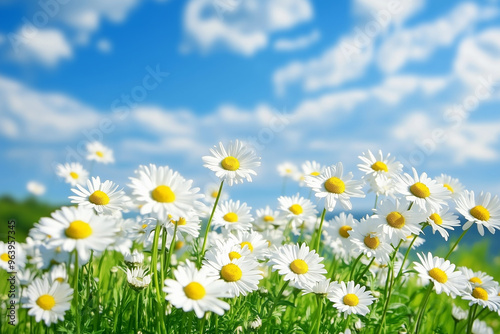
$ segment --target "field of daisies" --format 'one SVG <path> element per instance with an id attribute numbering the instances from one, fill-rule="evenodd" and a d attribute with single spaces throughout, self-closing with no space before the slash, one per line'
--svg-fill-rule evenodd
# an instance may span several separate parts
<path id="1" fill-rule="evenodd" d="M 252 179 L 258 173 L 260 158 L 248 145 L 238 140 L 213 146 L 202 159 L 205 167 L 212 171 L 221 182 L 206 187 L 204 194 L 195 184 L 167 166 L 139 165 L 126 186 L 89 174 L 100 163 L 114 162 L 112 151 L 98 142 L 88 144 L 88 171 L 79 163 L 59 164 L 57 174 L 68 183 L 72 206 L 63 207 L 35 223 L 25 243 L 18 243 L 11 239 L 0 243 L 0 274 L 2 288 L 0 333 L 463 333 L 488 334 L 499 328 L 500 284 L 488 273 L 454 265 L 453 259 L 461 250 L 457 246 L 471 228 L 477 228 L 480 235 L 500 229 L 500 199 L 495 195 L 465 190 L 458 180 L 445 175 L 433 178 L 413 168 L 410 174 L 403 172 L 403 165 L 388 154 L 366 151 L 359 156 L 359 180 L 339 162 L 326 166 L 307 160 L 299 167 L 286 163 L 277 167 L 285 183 L 298 182 L 310 196 L 283 193 L 278 199 L 279 206 L 254 210 L 245 203 L 228 195 L 228 190 Z M 374 208 L 359 220 L 353 218 L 351 198 L 373 196 Z M 438 254 L 420 252 L 418 248 L 429 234 L 439 234 L 446 251 Z M 449 230 L 461 230 L 460 238 L 451 240 Z M 15 233 L 14 226 L 8 236 Z"/>

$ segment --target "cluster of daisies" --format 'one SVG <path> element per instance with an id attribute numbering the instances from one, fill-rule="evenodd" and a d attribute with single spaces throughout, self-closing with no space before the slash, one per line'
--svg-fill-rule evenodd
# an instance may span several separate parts
<path id="1" fill-rule="evenodd" d="M 23 294 L 21 304 L 37 322 L 43 321 L 47 326 L 63 319 L 78 291 L 78 283 L 70 285 L 70 280 L 81 267 L 107 253 L 114 252 L 123 254 L 122 270 L 131 289 L 149 291 L 164 304 L 167 315 L 171 306 L 204 318 L 209 311 L 221 316 L 230 309 L 230 300 L 262 290 L 265 278 L 278 277 L 282 284 L 274 287 L 276 300 L 271 301 L 270 319 L 275 308 L 276 301 L 285 296 L 288 289 L 318 296 L 345 318 L 354 315 L 361 319 L 371 312 L 374 303 L 384 303 L 381 330 L 394 287 L 415 277 L 411 272 L 417 272 L 420 286 L 428 286 L 426 298 L 433 291 L 469 301 L 470 311 L 454 309 L 453 316 L 458 322 L 468 318 L 472 332 L 479 333 L 477 328 L 490 328 L 477 319 L 477 307 L 500 313 L 500 286 L 491 276 L 462 267 L 457 268 L 448 259 L 458 242 L 454 244 L 446 258 L 421 253 L 412 267 L 408 262 L 409 252 L 423 243 L 423 231 L 429 227 L 448 241 L 450 231 L 461 226 L 457 212 L 464 216 L 463 236 L 472 225 L 476 225 L 480 235 L 500 229 L 500 199 L 488 193 L 477 194 L 465 190 L 458 180 L 444 174 L 434 179 L 413 169 L 411 174 L 403 173 L 403 165 L 392 156 L 368 151 L 360 156 L 359 170 L 365 175 L 358 180 L 339 163 L 325 167 L 314 161 L 307 161 L 299 168 L 290 163 L 279 164 L 278 171 L 285 180 L 293 180 L 309 190 L 309 199 L 298 194 L 278 197 L 278 208 L 265 207 L 255 211 L 246 203 L 228 198 L 227 187 L 251 181 L 261 161 L 254 150 L 237 140 L 226 145 L 221 143 L 210 150 L 211 155 L 203 157 L 204 166 L 214 172 L 221 183 L 208 185 L 204 193 L 189 180 L 167 166 L 143 165 L 138 167 L 125 190 L 112 181 L 93 177 L 78 163 L 59 165 L 57 174 L 72 186 L 70 200 L 75 206 L 64 207 L 35 223 L 26 242 L 18 248 L 18 278 Z M 351 198 L 364 197 L 366 191 L 376 195 L 376 203 L 372 213 L 357 221 L 350 213 L 342 212 L 329 220 L 324 217 L 338 207 L 347 211 L 352 209 Z M 104 163 L 113 161 L 112 151 L 98 142 L 88 145 L 89 159 Z M 1 265 L 7 271 L 5 244 L 0 243 Z M 348 275 L 340 275 L 334 269 L 340 265 L 348 266 Z M 417 330 L 425 309 L 423 304 L 415 321 Z M 263 326 L 262 320 L 252 321 L 252 328 Z"/>

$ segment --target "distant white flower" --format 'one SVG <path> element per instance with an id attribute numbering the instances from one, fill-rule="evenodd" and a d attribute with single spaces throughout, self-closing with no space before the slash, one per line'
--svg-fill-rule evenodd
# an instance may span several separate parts
<path id="1" fill-rule="evenodd" d="M 463 274 L 470 284 L 471 288 L 477 287 L 481 287 L 484 289 L 495 289 L 498 287 L 498 283 L 494 279 L 493 277 L 483 272 L 479 271 L 473 272 L 475 271 L 463 266 L 458 268 Z"/>
<path id="2" fill-rule="evenodd" d="M 43 195 L 46 191 L 46 187 L 41 183 L 36 181 L 29 181 L 26 186 L 27 189 L 32 195 L 39 196 Z"/>
<path id="3" fill-rule="evenodd" d="M 500 229 L 500 201 L 496 194 L 493 198 L 490 193 L 485 193 L 481 192 L 476 198 L 473 191 L 465 191 L 457 200 L 457 210 L 468 220 L 463 226 L 463 230 L 470 228 L 475 222 L 479 233 L 482 237 L 484 234 L 484 228 L 487 228 L 490 233 L 494 234 L 496 229 Z"/>
<path id="4" fill-rule="evenodd" d="M 88 143 L 86 147 L 87 149 L 87 160 L 94 161 L 95 161 L 106 164 L 110 163 L 114 163 L 113 151 L 99 142 L 95 141 L 95 142 Z"/>
<path id="5" fill-rule="evenodd" d="M 358 254 L 362 253 L 370 258 L 374 257 L 378 261 L 385 264 L 389 261 L 389 255 L 393 250 L 389 240 L 387 238 L 387 234 L 383 232 L 383 228 L 377 224 L 372 220 L 374 218 L 370 218 L 352 227 L 354 228 L 349 233 L 349 240 L 354 244 L 353 249 Z"/>
<path id="6" fill-rule="evenodd" d="M 308 225 L 315 225 L 317 218 L 317 213 L 316 206 L 308 199 L 304 198 L 297 194 L 292 197 L 284 196 L 278 197 L 279 205 L 280 203 L 279 209 L 283 211 L 287 221 L 291 221 L 293 231 L 296 232 L 298 228 L 303 224 Z"/>
<path id="7" fill-rule="evenodd" d="M 127 281 L 132 289 L 137 290 L 141 290 L 149 286 L 151 282 L 151 275 L 148 274 L 148 269 L 141 267 L 136 267 L 132 268 L 121 269 L 127 274 Z"/>
<path id="8" fill-rule="evenodd" d="M 296 165 L 290 162 L 282 162 L 284 163 L 277 165 L 277 169 L 278 172 L 281 177 L 296 178 L 298 173 L 298 169 Z"/>
<path id="9" fill-rule="evenodd" d="M 237 231 L 237 233 L 229 235 L 229 239 L 242 248 L 247 247 L 250 251 L 251 256 L 259 260 L 263 260 L 268 253 L 268 243 L 259 232 L 251 231 Z"/>
<path id="10" fill-rule="evenodd" d="M 334 217 L 333 219 L 326 222 L 323 231 L 326 236 L 325 241 L 326 244 L 329 244 L 335 254 L 336 254 L 346 261 L 351 252 L 353 245 L 349 239 L 350 238 L 350 234 L 354 226 L 360 223 L 353 218 L 352 214 L 345 215 L 347 214 L 345 212 L 341 212 L 338 216 Z"/>
<path id="11" fill-rule="evenodd" d="M 91 180 L 87 180 L 87 189 L 78 184 L 76 185 L 78 189 L 71 189 L 72 192 L 76 194 L 76 196 L 69 196 L 71 203 L 75 203 L 83 207 L 88 207 L 94 209 L 99 214 L 111 214 L 116 211 L 119 211 L 125 207 L 124 198 L 125 194 L 123 190 L 118 190 L 119 186 L 108 180 L 101 183 L 99 176 Z"/>
<path id="12" fill-rule="evenodd" d="M 50 271 L 50 278 L 51 282 L 57 281 L 61 283 L 68 282 L 68 273 L 66 267 L 67 266 L 63 263 L 52 267 Z"/>
<path id="13" fill-rule="evenodd" d="M 390 153 L 384 156 L 381 150 L 378 151 L 378 155 L 376 156 L 369 150 L 362 153 L 362 155 L 357 157 L 364 163 L 358 164 L 358 168 L 365 173 L 364 179 L 368 181 L 374 181 L 378 179 L 392 179 L 397 175 L 401 173 L 403 166 L 399 161 L 396 161 L 395 157 L 390 157 Z"/>
<path id="14" fill-rule="evenodd" d="M 305 186 L 305 177 L 308 176 L 317 176 L 324 172 L 325 167 L 315 161 L 305 161 L 301 166 L 301 168 L 302 172 L 300 177 L 299 175 L 300 186 Z"/>
<path id="15" fill-rule="evenodd" d="M 252 225 L 253 219 L 250 212 L 252 207 L 248 207 L 246 203 L 240 203 L 239 200 L 235 202 L 233 200 L 229 200 L 220 204 L 216 209 L 214 215 L 212 223 L 214 227 L 222 226 L 229 231 L 233 230 L 237 230 L 244 231 L 250 229 Z"/>
<path id="16" fill-rule="evenodd" d="M 343 175 L 343 166 L 341 162 L 326 168 L 323 173 L 317 176 L 306 176 L 305 179 L 306 184 L 315 192 L 315 196 L 319 198 L 325 198 L 325 208 L 329 211 L 333 211 L 338 200 L 345 210 L 352 210 L 352 205 L 349 198 L 353 197 L 365 197 L 365 195 L 361 189 L 363 185 L 363 181 L 356 181 L 352 180 L 353 175 L 350 171 L 347 175 Z"/>
<path id="17" fill-rule="evenodd" d="M 328 298 L 340 312 L 344 313 L 344 318 L 351 314 L 359 314 L 363 316 L 369 312 L 368 306 L 372 304 L 376 298 L 373 297 L 371 291 L 365 291 L 366 288 L 361 286 L 353 281 L 350 281 L 346 283 L 342 281 L 340 284 L 335 287 L 331 293 L 329 293 Z"/>
<path id="18" fill-rule="evenodd" d="M 453 305 L 452 308 L 452 317 L 457 321 L 459 321 L 467 319 L 468 315 L 468 310 L 465 310 L 460 307 Z"/>
<path id="19" fill-rule="evenodd" d="M 336 282 L 331 282 L 330 279 L 325 279 L 316 282 L 310 285 L 307 285 L 303 287 L 302 292 L 303 290 L 303 295 L 311 293 L 313 293 L 317 295 L 325 297 L 328 295 L 332 294 L 336 288 L 340 285 Z"/>
<path id="20" fill-rule="evenodd" d="M 457 199 L 464 192 L 465 188 L 459 181 L 458 179 L 452 177 L 445 174 L 441 174 L 440 176 L 435 178 L 435 179 L 438 183 L 443 185 L 445 188 L 451 192 L 451 196 L 453 199 Z"/>
<path id="21" fill-rule="evenodd" d="M 251 175 L 257 175 L 254 169 L 260 166 L 260 159 L 250 147 L 244 143 L 238 140 L 231 142 L 227 145 L 227 150 L 221 142 L 219 143 L 219 147 L 215 146 L 210 151 L 213 156 L 205 156 L 202 158 L 205 164 L 203 166 L 215 172 L 215 175 L 220 178 L 221 181 L 225 181 L 230 185 L 241 183 L 245 180 L 252 183 L 252 179 Z"/>
<path id="22" fill-rule="evenodd" d="M 209 204 L 214 204 L 219 192 L 220 185 L 218 185 L 214 183 L 210 183 L 205 186 L 205 190 L 204 195 L 205 195 L 204 200 Z M 225 189 L 223 189 L 219 199 L 219 201 L 224 201 L 229 199 L 229 195 Z"/>
<path id="23" fill-rule="evenodd" d="M 140 266 L 144 261 L 144 254 L 136 249 L 131 253 L 129 252 L 125 254 L 124 255 L 124 262 L 128 265 L 126 266 L 136 267 Z"/>
<path id="24" fill-rule="evenodd" d="M 479 320 L 475 319 L 477 320 L 474 320 L 472 328 L 472 334 L 494 334 L 494 332 L 492 328 L 488 326 L 486 322 Z"/>
<path id="25" fill-rule="evenodd" d="M 445 207 L 433 213 L 427 218 L 427 222 L 429 223 L 433 231 L 433 235 L 437 230 L 447 242 L 449 234 L 447 230 L 454 230 L 453 227 L 460 226 L 460 221 L 458 220 L 458 216 L 455 215 Z"/>
<path id="26" fill-rule="evenodd" d="M 71 184 L 71 186 L 76 186 L 77 184 L 84 185 L 87 180 L 89 175 L 87 171 L 83 167 L 80 163 L 67 163 L 63 165 L 59 164 L 57 167 L 57 175 L 65 180 L 65 182 Z"/>
<path id="27" fill-rule="evenodd" d="M 268 205 L 264 209 L 260 209 L 256 210 L 256 217 L 254 223 L 255 227 L 262 231 L 269 229 L 276 228 L 284 227 L 287 222 L 283 213 L 276 210 L 272 210 Z"/>

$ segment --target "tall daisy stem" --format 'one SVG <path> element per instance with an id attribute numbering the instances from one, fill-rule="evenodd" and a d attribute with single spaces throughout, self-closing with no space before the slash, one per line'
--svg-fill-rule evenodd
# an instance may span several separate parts
<path id="1" fill-rule="evenodd" d="M 470 228 L 465 230 L 464 230 L 458 239 L 452 247 L 448 253 L 445 258 L 446 261 L 452 253 L 454 251 L 458 244 L 465 235 Z"/>
<path id="2" fill-rule="evenodd" d="M 372 258 L 371 260 L 361 273 L 359 274 L 355 280 L 355 283 L 358 283 L 365 274 L 369 269 L 373 262 L 374 262 L 375 258 Z"/>
<path id="3" fill-rule="evenodd" d="M 201 261 L 203 257 L 205 252 L 208 234 L 210 230 L 211 223 L 216 209 L 220 198 L 224 182 L 224 180 L 222 180 L 220 185 L 216 199 L 210 216 L 207 224 L 205 232 L 204 239 L 201 252 L 199 253 L 198 260 L 198 266 L 200 266 L 201 265 Z"/>
<path id="4" fill-rule="evenodd" d="M 474 304 L 469 311 L 467 329 L 467 334 L 471 334 L 472 333 L 472 329 L 473 323 L 475 319 L 476 312 L 477 310 L 478 304 Z"/>
<path id="5" fill-rule="evenodd" d="M 322 213 L 319 227 L 317 231 L 316 240 L 315 239 L 316 243 L 315 248 L 314 248 L 319 255 L 319 250 L 321 242 L 322 230 L 323 225 L 326 213 L 326 208 L 324 208 Z"/>
<path id="6" fill-rule="evenodd" d="M 359 262 L 361 258 L 364 254 L 362 252 L 355 260 L 353 265 L 351 269 L 350 275 L 349 276 L 349 280 L 352 280 L 354 272 L 358 262 Z"/>
<path id="7" fill-rule="evenodd" d="M 270 309 L 268 319 L 269 323 L 269 327 L 271 325 L 270 323 L 272 316 L 274 310 L 277 305 L 278 302 L 283 294 L 284 290 L 285 290 L 289 283 L 289 281 L 285 281 L 282 287 L 276 296 Z"/>
<path id="8" fill-rule="evenodd" d="M 170 245 L 166 262 L 165 270 L 168 270 L 170 265 L 173 249 L 175 248 L 176 236 L 178 226 L 178 222 L 175 222 L 175 225 L 172 240 Z"/>
<path id="9" fill-rule="evenodd" d="M 317 295 L 316 294 L 317 300 L 317 307 L 315 315 L 315 322 L 312 328 L 311 329 L 310 333 L 317 334 L 319 334 L 321 323 L 322 316 L 323 302 L 323 298 Z"/>
<path id="10" fill-rule="evenodd" d="M 161 226 L 157 221 L 157 225 L 156 225 L 152 249 L 151 274 L 152 272 L 154 284 L 156 292 L 157 301 L 160 305 L 161 301 L 161 297 L 160 293 L 159 280 L 157 267 L 158 259 L 158 245 Z"/>
<path id="11" fill-rule="evenodd" d="M 75 301 L 76 329 L 76 333 L 79 334 L 80 332 L 80 320 L 79 299 L 79 260 L 77 250 L 75 249 L 74 253 L 75 259 L 74 263 L 75 267 L 74 276 L 74 291 Z"/>
<path id="12" fill-rule="evenodd" d="M 421 322 L 423 318 L 423 314 L 425 313 L 425 309 L 431 293 L 434 286 L 434 282 L 431 282 L 428 287 L 424 296 L 422 300 L 419 308 L 417 321 L 415 325 L 415 329 L 414 333 L 417 334 L 419 333 Z"/>

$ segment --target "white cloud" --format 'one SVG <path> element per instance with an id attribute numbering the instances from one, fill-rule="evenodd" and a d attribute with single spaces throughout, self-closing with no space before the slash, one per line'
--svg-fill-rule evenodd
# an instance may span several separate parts
<path id="1" fill-rule="evenodd" d="M 378 19 L 383 15 L 385 16 L 390 15 L 390 20 L 395 22 L 397 26 L 400 25 L 409 18 L 420 11 L 425 6 L 425 0 L 400 1 L 374 0 L 356 0 L 353 2 L 355 14 L 356 13 L 366 19 Z"/>
<path id="2" fill-rule="evenodd" d="M 101 39 L 97 42 L 96 46 L 99 51 L 103 53 L 108 53 L 112 51 L 112 46 L 110 41 L 106 39 Z"/>
<path id="3" fill-rule="evenodd" d="M 194 130 L 192 124 L 196 122 L 196 118 L 189 110 L 177 110 L 171 111 L 156 107 L 145 106 L 134 109 L 132 115 L 132 119 L 150 132 L 154 132 L 165 135 L 192 135 Z"/>
<path id="4" fill-rule="evenodd" d="M 454 8 L 449 14 L 430 23 L 425 23 L 415 27 L 397 31 L 386 39 L 381 46 L 377 56 L 377 62 L 380 68 L 386 72 L 394 72 L 400 69 L 411 61 L 421 61 L 427 59 L 437 48 L 449 46 L 462 34 L 467 30 L 471 29 L 479 21 L 490 18 L 495 12 L 481 8 L 473 3 L 462 3 Z"/>
<path id="5" fill-rule="evenodd" d="M 81 135 L 80 131 L 95 127 L 100 117 L 96 111 L 65 95 L 53 93 L 41 93 L 5 77 L 0 77 L 0 109 L 2 113 L 0 125 L 0 134 L 11 139 L 32 142 L 52 142 L 68 140 Z"/>
<path id="6" fill-rule="evenodd" d="M 310 20 L 313 16 L 313 9 L 308 0 L 277 0 L 273 1 L 257 0 L 234 1 L 226 0 L 190 0 L 186 6 L 184 14 L 184 30 L 190 46 L 199 47 L 204 53 L 218 47 L 223 47 L 237 53 L 250 56 L 267 46 L 270 34 L 276 31 L 290 29 L 296 25 Z"/>
<path id="7" fill-rule="evenodd" d="M 15 33 L 9 34 L 8 37 L 11 43 L 13 50 L 12 57 L 17 61 L 36 61 L 48 66 L 55 66 L 60 60 L 71 58 L 73 53 L 72 48 L 69 42 L 60 30 L 52 29 L 39 29 L 27 34 L 26 27 L 22 27 Z"/>
<path id="8" fill-rule="evenodd" d="M 6 39 L 4 35 L 0 33 L 0 44 L 1 46 L 4 42 L 5 44 Z"/>
<path id="9" fill-rule="evenodd" d="M 274 42 L 274 49 L 278 51 L 292 51 L 297 50 L 304 49 L 308 47 L 316 42 L 320 39 L 320 32 L 316 29 L 310 33 L 293 39 L 284 39 L 286 38 L 279 39 Z"/>
<path id="10" fill-rule="evenodd" d="M 445 88 L 449 81 L 448 77 L 422 77 L 410 75 L 399 75 L 395 76 L 389 76 L 379 85 L 372 88 L 371 91 L 373 95 L 388 104 L 397 104 L 406 96 L 419 90 L 427 95 L 432 95 L 440 91 Z"/>

